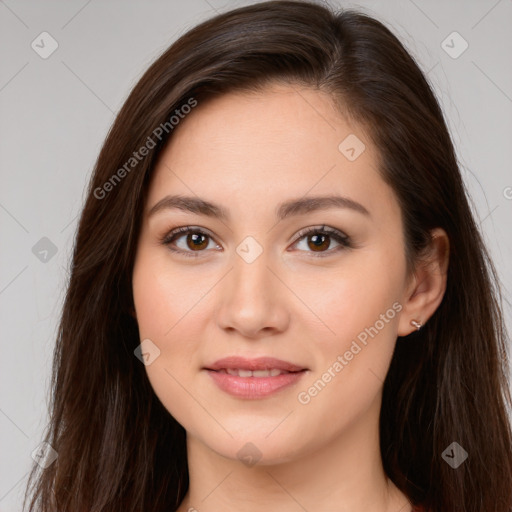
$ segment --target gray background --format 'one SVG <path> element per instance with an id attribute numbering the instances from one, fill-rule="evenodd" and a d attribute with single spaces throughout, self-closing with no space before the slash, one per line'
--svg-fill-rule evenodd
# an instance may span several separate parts
<path id="1" fill-rule="evenodd" d="M 0 280 L 0 304 L 2 337 L 0 369 L 0 512 L 21 511 L 20 501 L 32 459 L 30 454 L 40 442 L 46 421 L 52 352 L 67 277 L 77 216 L 84 200 L 84 191 L 102 143 L 117 111 L 144 70 L 170 43 L 194 25 L 216 13 L 254 2 L 210 0 L 166 1 L 0 1 L 0 161 L 1 165 L 0 222 L 2 233 Z M 512 234 L 510 228 L 512 204 L 512 68 L 510 64 L 512 52 L 512 0 L 430 1 L 411 0 L 344 2 L 339 0 L 331 4 L 359 8 L 387 24 L 413 54 L 433 84 L 448 121 L 464 177 L 475 206 L 475 210 L 501 278 L 507 301 L 512 287 Z M 45 60 L 31 47 L 33 41 L 46 51 L 51 47 L 49 37 L 39 35 L 46 31 L 58 42 L 58 49 Z M 446 43 L 460 52 L 462 40 L 446 38 L 456 30 L 470 46 L 457 59 L 445 52 Z M 42 238 L 47 236 L 58 252 L 40 252 L 49 246 Z M 512 328 L 511 307 L 505 304 L 506 323 Z"/>

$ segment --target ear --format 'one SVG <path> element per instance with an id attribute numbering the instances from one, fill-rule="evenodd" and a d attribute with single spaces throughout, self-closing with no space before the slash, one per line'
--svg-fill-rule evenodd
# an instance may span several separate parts
<path id="1" fill-rule="evenodd" d="M 431 231 L 431 242 L 426 251 L 426 256 L 419 261 L 409 285 L 403 298 L 403 309 L 401 313 L 398 328 L 398 336 L 405 336 L 416 330 L 415 326 L 411 325 L 411 321 L 420 322 L 423 326 L 434 313 L 440 304 L 446 290 L 447 272 L 449 260 L 449 240 L 445 231 L 439 227 Z"/>

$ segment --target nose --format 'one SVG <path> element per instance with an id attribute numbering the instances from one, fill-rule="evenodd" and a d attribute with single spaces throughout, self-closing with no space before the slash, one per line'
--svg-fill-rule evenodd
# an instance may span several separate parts
<path id="1" fill-rule="evenodd" d="M 216 314 L 218 326 L 224 330 L 237 332 L 243 337 L 255 339 L 272 335 L 285 331 L 289 322 L 289 310 L 286 305 L 290 293 L 280 279 L 276 276 L 277 272 L 269 267 L 264 251 L 255 261 L 248 263 L 236 254 L 232 269 L 224 279 L 220 293 L 219 307 Z"/>

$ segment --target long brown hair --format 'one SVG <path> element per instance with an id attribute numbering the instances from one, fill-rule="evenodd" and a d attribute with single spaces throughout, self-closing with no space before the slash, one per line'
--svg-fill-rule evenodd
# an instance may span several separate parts
<path id="1" fill-rule="evenodd" d="M 502 317 L 499 281 L 470 208 L 448 129 L 430 84 L 398 39 L 380 22 L 356 10 L 335 11 L 327 6 L 309 2 L 275 1 L 256 4 L 226 12 L 204 22 L 181 37 L 150 66 L 120 110 L 96 162 L 76 236 L 69 283 L 54 354 L 50 419 L 45 439 L 59 455 L 44 471 L 35 463 L 27 487 L 30 512 L 175 511 L 189 489 L 185 431 L 159 402 L 134 351 L 140 342 L 137 323 L 130 313 L 133 306 L 131 280 L 134 258 L 148 184 L 159 153 L 173 132 L 170 119 L 183 105 L 239 90 L 258 90 L 274 81 L 326 90 L 343 113 L 364 127 L 379 153 L 382 178 L 392 186 L 402 210 L 407 259 L 410 271 L 430 241 L 430 230 L 441 226 L 451 239 L 446 293 L 438 309 L 421 330 L 398 340 L 384 387 L 380 423 L 382 460 L 387 475 L 414 504 L 424 504 L 429 511 L 512 512 L 512 433 L 508 415 L 512 402 L 508 378 L 507 335 Z M 456 470 L 444 461 L 443 452 L 456 441 L 469 455 Z M 150 137 L 153 143 L 146 156 L 132 160 L 140 147 L 148 146 Z"/>

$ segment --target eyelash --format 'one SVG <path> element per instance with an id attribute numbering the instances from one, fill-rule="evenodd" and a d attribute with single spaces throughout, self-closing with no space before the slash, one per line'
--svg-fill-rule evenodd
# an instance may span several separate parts
<path id="1" fill-rule="evenodd" d="M 307 236 L 311 234 L 318 234 L 327 235 L 340 244 L 338 247 L 321 252 L 307 251 L 311 253 L 313 257 L 325 257 L 344 249 L 352 247 L 350 238 L 338 230 L 324 225 L 320 227 L 311 227 L 301 230 L 297 235 L 294 245 Z M 161 239 L 161 243 L 167 246 L 170 251 L 177 253 L 182 254 L 188 257 L 199 257 L 202 251 L 185 251 L 171 247 L 171 243 L 177 238 L 181 238 L 184 234 L 195 233 L 203 234 L 213 240 L 212 236 L 200 229 L 189 226 L 185 226 L 173 230 L 167 234 Z M 182 236 L 177 237 L 178 234 Z"/>

